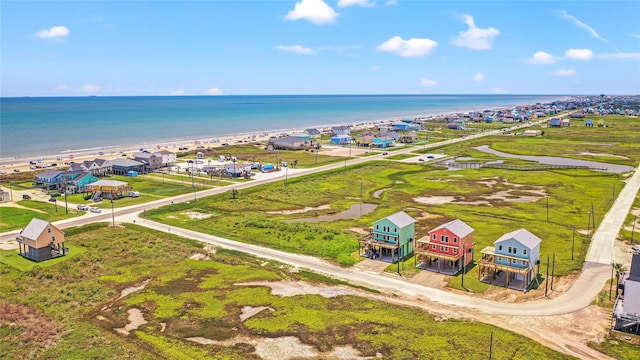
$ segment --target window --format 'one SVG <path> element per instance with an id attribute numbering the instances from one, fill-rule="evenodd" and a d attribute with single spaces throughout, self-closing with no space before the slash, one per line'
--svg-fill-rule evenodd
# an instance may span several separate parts
<path id="1" fill-rule="evenodd" d="M 458 238 L 456 237 L 453 238 L 453 243 L 458 243 Z"/>
<path id="2" fill-rule="evenodd" d="M 445 251 L 445 247 L 444 246 L 440 246 L 440 251 Z"/>
<path id="3" fill-rule="evenodd" d="M 458 249 L 456 248 L 454 248 L 453 251 L 454 254 L 457 254 L 458 253 Z"/>
<path id="4" fill-rule="evenodd" d="M 433 234 L 432 237 L 433 240 L 436 240 L 437 239 L 437 235 L 435 234 Z"/>
<path id="5" fill-rule="evenodd" d="M 52 232 L 51 228 L 49 227 L 47 232 L 50 233 Z"/>
<path id="6" fill-rule="evenodd" d="M 52 236 L 51 238 L 51 242 L 55 242 L 55 236 Z"/>
<path id="7" fill-rule="evenodd" d="M 512 247 L 508 247 L 508 253 L 511 254 L 512 252 Z"/>
<path id="8" fill-rule="evenodd" d="M 397 233 L 398 231 L 398 229 L 396 228 L 394 228 L 394 233 Z"/>
<path id="9" fill-rule="evenodd" d="M 523 266 L 527 264 L 526 263 L 524 260 L 521 260 L 521 263 Z"/>
<path id="10" fill-rule="evenodd" d="M 432 250 L 436 250 L 437 246 L 436 245 L 432 245 Z"/>
<path id="11" fill-rule="evenodd" d="M 446 236 L 442 235 L 441 238 L 441 242 L 446 243 L 448 243 L 449 238 L 447 237 L 449 236 Z"/>
<path id="12" fill-rule="evenodd" d="M 379 230 L 379 225 L 376 225 L 376 230 Z"/>
<path id="13" fill-rule="evenodd" d="M 502 261 L 502 257 L 498 256 L 500 257 L 497 257 L 497 261 Z"/>
<path id="14" fill-rule="evenodd" d="M 501 245 L 499 245 L 498 250 L 501 251 L 503 250 L 503 246 Z"/>
<path id="15" fill-rule="evenodd" d="M 523 249 L 523 255 L 527 255 L 527 250 L 525 249 Z"/>

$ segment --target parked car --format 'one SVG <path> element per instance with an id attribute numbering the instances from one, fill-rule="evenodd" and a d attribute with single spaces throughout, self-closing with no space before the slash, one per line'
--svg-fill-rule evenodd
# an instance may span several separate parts
<path id="1" fill-rule="evenodd" d="M 432 155 L 428 155 L 427 158 L 430 159 L 434 159 L 434 156 Z"/>
<path id="2" fill-rule="evenodd" d="M 129 191 L 128 194 L 129 197 L 139 197 L 140 195 L 141 194 L 137 191 Z"/>
<path id="3" fill-rule="evenodd" d="M 33 160 L 31 161 L 29 161 L 30 166 L 31 165 L 33 165 L 37 164 L 37 162 Z"/>
<path id="4" fill-rule="evenodd" d="M 88 211 L 89 209 L 89 207 L 88 206 L 84 204 L 79 204 L 81 205 L 77 205 L 77 209 L 79 210 Z"/>
<path id="5" fill-rule="evenodd" d="M 23 194 L 22 197 L 22 199 L 27 200 L 31 199 L 30 195 L 26 194 Z"/>
<path id="6" fill-rule="evenodd" d="M 89 211 L 93 213 L 101 213 L 101 209 L 99 208 L 92 207 L 88 209 L 90 210 Z"/>
<path id="7" fill-rule="evenodd" d="M 418 161 L 422 161 L 420 162 L 426 161 L 422 158 L 419 158 Z"/>
<path id="8" fill-rule="evenodd" d="M 52 192 L 51 197 L 58 197 L 62 195 L 61 193 L 53 193 Z"/>
<path id="9" fill-rule="evenodd" d="M 52 197 L 47 201 L 52 202 L 56 202 L 57 201 L 55 197 Z"/>
<path id="10" fill-rule="evenodd" d="M 17 169 L 12 170 L 16 173 L 21 171 L 20 170 L 16 168 Z"/>
<path id="11" fill-rule="evenodd" d="M 95 202 L 99 202 L 103 200 L 102 197 L 98 197 L 92 200 Z"/>
<path id="12" fill-rule="evenodd" d="M 383 152 L 382 155 L 385 156 L 389 154 L 388 152 Z"/>

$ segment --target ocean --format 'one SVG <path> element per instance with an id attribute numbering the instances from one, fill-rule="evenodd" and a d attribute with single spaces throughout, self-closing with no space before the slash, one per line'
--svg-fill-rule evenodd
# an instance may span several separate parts
<path id="1" fill-rule="evenodd" d="M 427 116 L 453 112 L 480 110 L 509 106 L 551 102 L 568 96 L 530 95 L 319 95 L 275 96 L 181 96 L 151 97 L 110 97 L 0 98 L 0 160 L 33 158 L 38 156 L 93 151 L 115 151 L 143 144 L 191 143 L 195 140 L 210 140 L 242 134 L 250 135 L 290 130 Z"/>

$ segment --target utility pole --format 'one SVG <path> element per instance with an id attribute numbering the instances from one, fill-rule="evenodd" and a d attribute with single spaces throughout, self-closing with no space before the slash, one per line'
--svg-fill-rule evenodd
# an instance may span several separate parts
<path id="1" fill-rule="evenodd" d="M 553 258 L 552 270 L 551 279 L 551 289 L 553 292 L 554 287 L 555 269 L 555 262 L 556 254 L 554 251 Z"/>
<path id="2" fill-rule="evenodd" d="M 545 297 L 549 296 L 548 295 L 549 276 L 549 267 L 550 259 L 548 254 L 547 262 L 546 273 L 545 290 Z"/>
<path id="3" fill-rule="evenodd" d="M 635 229 L 635 225 L 638 219 L 638 216 L 636 215 L 634 220 L 633 222 L 631 238 L 631 242 L 632 246 L 634 242 L 634 235 Z"/>
<path id="4" fill-rule="evenodd" d="M 193 174 L 191 174 L 192 184 L 192 186 L 194 194 L 194 207 L 197 203 L 196 188 L 195 186 L 194 179 L 194 178 Z"/>
<path id="5" fill-rule="evenodd" d="M 493 342 L 493 331 L 491 331 L 490 337 L 490 341 L 489 356 L 489 360 L 492 360 L 492 356 Z"/>
<path id="6" fill-rule="evenodd" d="M 573 230 L 572 241 L 572 245 L 571 260 L 574 260 L 574 256 L 575 240 L 575 226 L 574 224 Z"/>
<path id="7" fill-rule="evenodd" d="M 463 258 L 462 271 L 461 282 L 461 286 L 463 289 L 465 288 L 464 285 L 465 266 L 466 264 L 466 252 L 467 251 L 463 252 Z M 465 250 L 464 247 L 463 250 Z"/>
<path id="8" fill-rule="evenodd" d="M 12 188 L 12 183 L 10 180 L 9 184 L 10 192 L 10 201 L 13 201 Z"/>
<path id="9" fill-rule="evenodd" d="M 111 201 L 112 219 L 112 227 L 115 227 L 115 219 L 114 210 L 113 199 L 109 200 Z"/>
<path id="10" fill-rule="evenodd" d="M 614 262 L 612 262 L 611 265 L 611 278 L 609 282 L 610 282 L 609 297 L 610 302 L 612 299 L 612 287 L 614 275 Z"/>
<path id="11" fill-rule="evenodd" d="M 68 203 L 67 194 L 67 184 L 68 183 L 64 182 L 64 189 L 65 207 L 65 214 L 68 214 Z"/>
<path id="12" fill-rule="evenodd" d="M 549 221 L 549 198 L 547 195 L 546 200 L 546 219 L 548 223 Z"/>

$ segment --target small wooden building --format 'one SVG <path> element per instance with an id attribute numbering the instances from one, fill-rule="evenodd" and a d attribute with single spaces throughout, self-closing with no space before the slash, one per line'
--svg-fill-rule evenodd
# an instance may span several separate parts
<path id="1" fill-rule="evenodd" d="M 24 228 L 16 238 L 19 245 L 19 251 L 21 256 L 37 262 L 51 259 L 56 257 L 65 256 L 68 252 L 68 248 L 64 247 L 65 237 L 65 233 L 51 223 L 34 217 L 29 224 Z"/>

